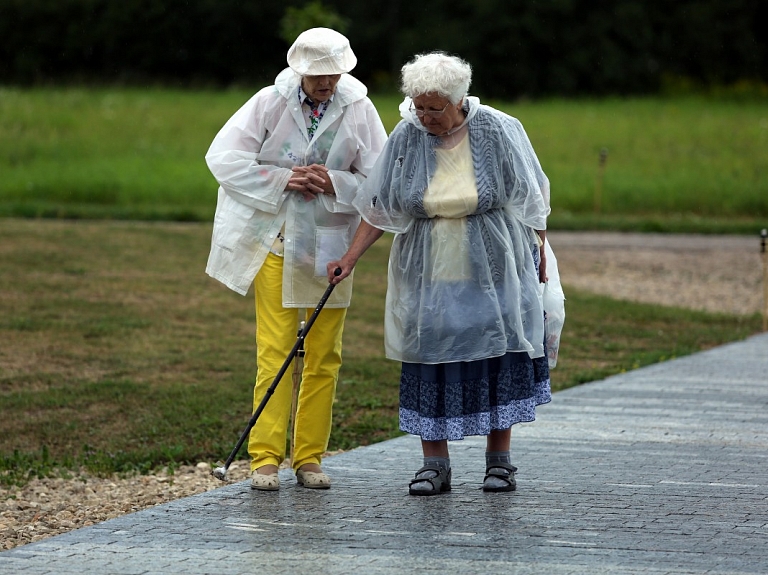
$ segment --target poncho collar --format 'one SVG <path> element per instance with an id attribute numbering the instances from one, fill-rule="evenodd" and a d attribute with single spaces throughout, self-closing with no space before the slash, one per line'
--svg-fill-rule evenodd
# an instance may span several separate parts
<path id="1" fill-rule="evenodd" d="M 339 106 L 344 107 L 356 101 L 361 100 L 367 96 L 367 89 L 364 84 L 349 74 L 342 74 L 335 91 L 333 99 L 338 100 Z M 292 100 L 301 82 L 301 76 L 297 74 L 289 67 L 279 73 L 275 80 L 275 86 L 279 93 L 287 100 Z"/>

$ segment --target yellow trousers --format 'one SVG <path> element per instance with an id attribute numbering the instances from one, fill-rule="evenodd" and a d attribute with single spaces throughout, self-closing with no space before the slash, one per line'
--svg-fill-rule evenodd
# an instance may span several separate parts
<path id="1" fill-rule="evenodd" d="M 322 308 L 304 342 L 305 355 L 294 429 L 294 460 L 291 467 L 295 470 L 307 463 L 321 464 L 322 455 L 327 449 L 331 428 L 333 404 L 341 361 L 343 326 L 347 308 Z M 299 309 L 282 307 L 282 286 L 283 258 L 270 253 L 254 281 L 256 308 L 257 374 L 254 390 L 254 412 L 261 402 L 296 341 L 299 325 Z M 292 365 L 285 373 L 250 433 L 248 445 L 252 471 L 268 464 L 279 465 L 286 457 L 287 430 L 292 402 Z"/>

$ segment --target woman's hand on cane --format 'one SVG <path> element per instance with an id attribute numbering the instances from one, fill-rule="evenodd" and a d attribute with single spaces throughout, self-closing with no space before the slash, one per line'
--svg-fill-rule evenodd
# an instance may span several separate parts
<path id="1" fill-rule="evenodd" d="M 344 263 L 346 255 L 340 260 L 336 261 L 332 261 L 327 264 L 327 271 L 329 283 L 336 285 L 351 274 L 355 264 Z M 341 273 L 337 273 L 340 269 Z"/>
<path id="2" fill-rule="evenodd" d="M 329 283 L 337 284 L 350 275 L 358 260 L 373 243 L 383 235 L 383 231 L 370 225 L 366 221 L 362 221 L 359 226 L 348 250 L 340 260 L 336 261 L 332 261 L 327 264 L 327 270 Z M 335 271 L 339 267 L 342 271 L 340 275 L 335 275 Z"/>

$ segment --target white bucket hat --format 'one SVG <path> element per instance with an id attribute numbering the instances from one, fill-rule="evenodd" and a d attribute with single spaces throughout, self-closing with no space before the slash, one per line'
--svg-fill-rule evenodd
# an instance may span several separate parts
<path id="1" fill-rule="evenodd" d="M 346 73 L 355 67 L 357 60 L 350 46 L 349 41 L 345 36 L 331 29 L 325 28 L 314 28 L 302 32 L 288 51 L 287 58 L 288 65 L 293 71 L 302 76 L 332 75 Z"/>

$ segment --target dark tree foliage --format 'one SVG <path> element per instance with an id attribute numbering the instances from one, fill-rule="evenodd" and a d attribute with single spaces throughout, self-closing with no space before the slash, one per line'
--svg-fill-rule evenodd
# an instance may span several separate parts
<path id="1" fill-rule="evenodd" d="M 685 79 L 703 86 L 731 84 L 740 81 L 768 83 L 768 45 L 760 29 L 768 19 L 768 4 L 762 0 L 506 0 L 434 0 L 428 3 L 408 3 L 398 0 L 381 3 L 323 0 L 323 5 L 352 22 L 347 32 L 360 62 L 354 74 L 375 89 L 396 87 L 400 66 L 417 53 L 439 49 L 465 57 L 474 67 L 473 93 L 502 98 L 653 93 L 669 79 Z M 304 0 L 129 0 L 0 0 L 0 83 L 23 84 L 82 81 L 104 83 L 159 83 L 189 86 L 267 83 L 285 66 L 286 42 L 280 38 L 280 22 L 288 6 L 303 7 Z"/>
<path id="2" fill-rule="evenodd" d="M 99 82 L 163 82 L 228 84 L 273 78 L 276 67 L 285 62 L 286 44 L 279 38 L 277 26 L 285 6 L 278 2 L 244 2 L 235 0 L 133 0 L 122 2 L 107 0 L 0 0 L 0 82 L 27 83 L 84 80 Z"/>

